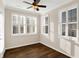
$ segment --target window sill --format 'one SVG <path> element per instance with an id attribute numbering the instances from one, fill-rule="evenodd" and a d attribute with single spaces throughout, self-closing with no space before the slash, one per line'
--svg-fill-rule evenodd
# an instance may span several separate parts
<path id="1" fill-rule="evenodd" d="M 36 35 L 38 33 L 31 33 L 29 34 L 12 34 L 12 36 L 20 36 L 31 35 Z"/>
<path id="2" fill-rule="evenodd" d="M 48 36 L 49 34 L 42 33 L 42 35 Z"/>

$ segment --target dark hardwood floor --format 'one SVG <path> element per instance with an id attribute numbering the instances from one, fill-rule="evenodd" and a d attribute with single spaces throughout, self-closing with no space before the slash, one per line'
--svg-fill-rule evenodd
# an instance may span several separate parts
<path id="1" fill-rule="evenodd" d="M 7 50 L 6 51 L 4 57 L 5 58 L 69 58 L 69 57 L 61 53 L 54 50 L 50 48 L 45 46 L 45 45 L 38 43 L 40 44 L 37 44 L 26 46 L 13 49 Z"/>

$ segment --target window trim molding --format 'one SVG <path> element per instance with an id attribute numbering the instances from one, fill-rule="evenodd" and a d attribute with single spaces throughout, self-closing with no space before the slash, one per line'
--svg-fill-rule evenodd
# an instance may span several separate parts
<path id="1" fill-rule="evenodd" d="M 59 23 L 58 29 L 60 38 L 70 39 L 71 37 L 71 40 L 75 41 L 79 41 L 78 39 L 79 37 L 78 38 L 79 33 L 78 35 L 79 31 L 78 29 L 79 27 L 78 28 L 79 22 L 78 17 L 79 19 L 78 14 L 79 16 L 78 12 L 79 14 L 79 7 L 78 9 L 79 5 L 77 4 L 73 4 L 73 5 L 61 10 L 60 9 L 59 16 L 59 20 L 60 18 Z M 62 21 L 61 18 L 62 20 L 61 16 L 62 12 L 66 11 L 67 15 L 66 13 L 67 22 L 68 22 L 68 11 L 74 9 L 77 8 L 77 34 L 76 32 L 77 36 L 75 37 L 68 36 L 68 32 L 67 33 L 67 35 L 65 36 L 64 36 L 61 34 L 62 32 L 62 28 L 61 30 L 62 25 Z M 65 24 L 67 24 L 67 28 L 68 27 L 68 23 Z M 68 30 L 66 28 L 66 31 L 68 31 Z M 74 23 L 76 22 L 71 22 Z"/>
<path id="2" fill-rule="evenodd" d="M 49 16 L 47 15 L 43 15 L 45 16 L 42 16 L 44 20 L 43 22 L 44 24 L 42 25 L 41 26 L 41 34 L 47 36 L 49 35 L 49 28 L 50 24 L 49 23 L 50 23 Z M 47 26 L 47 24 L 45 24 L 45 20 L 47 19 L 44 18 L 48 17 L 48 28 L 48 33 L 45 33 L 45 28 L 43 27 Z"/>
<path id="3" fill-rule="evenodd" d="M 36 35 L 37 33 L 37 17 L 33 16 L 31 16 L 33 17 L 24 15 L 22 14 L 18 15 L 17 13 L 13 13 L 12 15 L 11 13 L 11 35 L 13 36 L 17 36 L 30 35 Z M 30 19 L 35 18 L 35 23 L 36 21 L 35 28 L 35 32 L 33 33 L 27 33 L 26 28 L 25 24 L 26 25 L 25 23 L 24 26 L 24 33 L 13 34 L 13 16 L 23 16 L 24 17 L 25 16 L 25 18 L 32 18 Z M 24 21 L 26 22 L 25 19 Z"/>

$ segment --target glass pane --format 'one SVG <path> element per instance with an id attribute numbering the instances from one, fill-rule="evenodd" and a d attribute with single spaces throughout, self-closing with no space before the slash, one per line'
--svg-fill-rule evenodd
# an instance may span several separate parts
<path id="1" fill-rule="evenodd" d="M 62 15 L 62 23 L 66 23 L 66 12 L 63 12 Z"/>
<path id="2" fill-rule="evenodd" d="M 68 11 L 68 21 L 71 22 L 72 22 L 72 10 Z"/>
<path id="3" fill-rule="evenodd" d="M 33 25 L 31 26 L 35 25 L 35 20 L 33 19 L 30 20 L 30 25 Z"/>
<path id="4" fill-rule="evenodd" d="M 48 17 L 45 17 L 45 24 L 48 24 Z"/>
<path id="5" fill-rule="evenodd" d="M 69 36 L 76 37 L 77 25 L 78 24 L 69 24 L 68 27 L 68 34 Z"/>
<path id="6" fill-rule="evenodd" d="M 18 32 L 18 26 L 15 26 L 14 24 L 13 29 L 13 34 L 17 34 Z"/>
<path id="7" fill-rule="evenodd" d="M 73 9 L 72 12 L 72 22 L 76 22 L 77 20 L 77 9 Z"/>
<path id="8" fill-rule="evenodd" d="M 35 26 L 33 26 L 33 32 L 35 32 Z"/>
<path id="9" fill-rule="evenodd" d="M 48 33 L 48 26 L 45 26 L 45 33 L 49 34 Z"/>
<path id="10" fill-rule="evenodd" d="M 24 24 L 24 17 L 21 16 L 19 20 L 21 26 L 22 25 Z"/>
<path id="11" fill-rule="evenodd" d="M 13 24 L 18 24 L 18 16 L 13 16 Z"/>
<path id="12" fill-rule="evenodd" d="M 76 37 L 76 30 L 69 30 L 68 33 L 69 36 Z"/>
<path id="13" fill-rule="evenodd" d="M 45 27 L 42 26 L 42 33 L 45 33 Z"/>
<path id="14" fill-rule="evenodd" d="M 16 18 L 17 17 L 13 16 L 13 24 L 16 24 Z"/>
<path id="15" fill-rule="evenodd" d="M 62 24 L 62 35 L 66 36 L 64 35 L 66 35 L 65 31 L 66 29 L 66 25 L 64 24 Z"/>
<path id="16" fill-rule="evenodd" d="M 35 20 L 31 18 L 29 18 L 31 19 L 27 18 L 27 33 L 34 33 L 35 31 L 35 27 L 36 23 L 35 25 Z"/>
<path id="17" fill-rule="evenodd" d="M 77 28 L 77 24 L 69 24 L 68 26 L 69 30 L 76 30 Z"/>
<path id="18" fill-rule="evenodd" d="M 23 33 L 24 33 L 24 26 L 22 24 L 20 27 L 20 32 Z"/>
<path id="19" fill-rule="evenodd" d="M 26 23 L 28 26 L 30 24 L 30 20 L 31 19 L 27 18 Z"/>
<path id="20" fill-rule="evenodd" d="M 71 22 L 76 22 L 77 20 L 77 9 L 75 8 L 76 9 L 69 10 L 68 13 L 68 21 Z"/>
<path id="21" fill-rule="evenodd" d="M 35 26 L 30 26 L 30 32 L 33 33 L 35 32 Z"/>
<path id="22" fill-rule="evenodd" d="M 27 25 L 27 33 L 30 33 L 30 27 L 31 26 Z"/>

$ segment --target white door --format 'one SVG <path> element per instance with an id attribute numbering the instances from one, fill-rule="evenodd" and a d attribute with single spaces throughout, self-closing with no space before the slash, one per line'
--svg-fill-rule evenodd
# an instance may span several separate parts
<path id="1" fill-rule="evenodd" d="M 0 53 L 2 53 L 4 48 L 4 20 L 3 15 L 4 14 L 0 13 Z"/>

